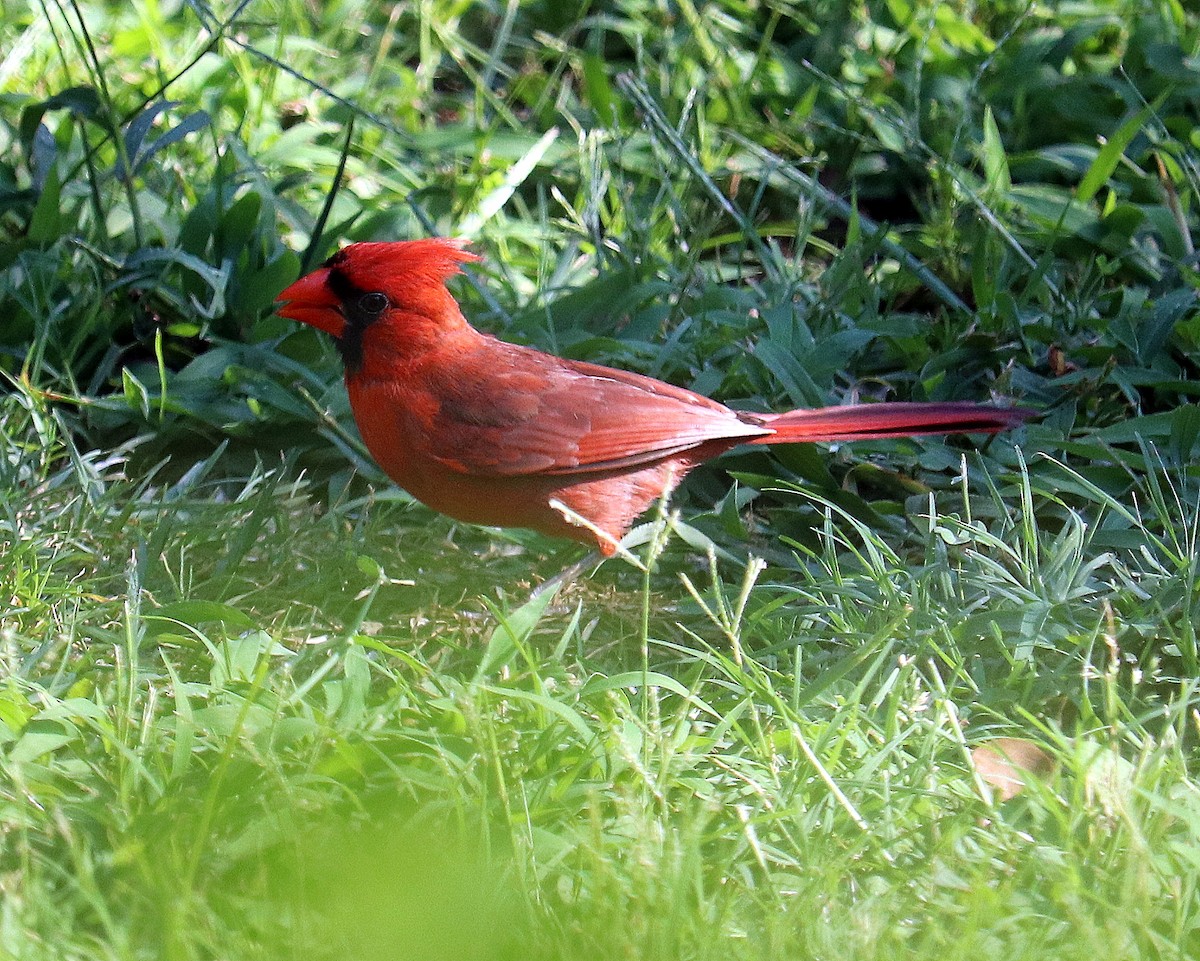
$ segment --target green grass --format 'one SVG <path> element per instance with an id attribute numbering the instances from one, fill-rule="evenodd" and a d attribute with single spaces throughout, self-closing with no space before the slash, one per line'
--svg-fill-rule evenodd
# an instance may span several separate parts
<path id="1" fill-rule="evenodd" d="M 952 957 L 1190 956 L 1197 914 L 1194 861 L 1200 802 L 1189 772 L 1196 682 L 1160 650 L 1157 664 L 1117 639 L 1173 597 L 1192 595 L 1194 580 L 1143 530 L 1150 551 L 1095 552 L 1082 525 L 1049 535 L 1020 514 L 1021 489 L 1004 493 L 996 523 L 938 516 L 920 557 L 901 559 L 880 535 L 834 511 L 803 574 L 746 587 L 736 569 L 691 572 L 694 593 L 657 583 L 652 635 L 594 620 L 587 586 L 566 606 L 461 603 L 452 613 L 396 604 L 378 621 L 389 594 L 413 591 L 375 571 L 367 549 L 397 518 L 363 504 L 334 504 L 314 523 L 317 504 L 297 481 L 265 471 L 243 486 L 153 488 L 122 477 L 120 465 L 62 461 L 54 422 L 9 405 L 10 490 L 30 499 L 6 524 L 4 579 L 14 590 L 5 619 L 3 803 L 7 904 L 0 939 L 12 956 L 659 957 L 896 957 L 936 952 Z M 1031 737 L 1055 757 L 1056 774 L 1001 806 L 985 800 L 973 771 L 969 745 L 1000 734 Z M 294 590 L 266 583 L 231 531 L 248 528 Z M 227 531 L 207 543 L 197 528 Z"/>
<path id="2" fill-rule="evenodd" d="M 255 3 L 8 5 L 0 14 L 0 526 L 0 958 L 747 958 L 1188 958 L 1198 956 L 1197 593 L 1197 230 L 1200 19 L 1172 0 L 1038 4 L 627 2 L 575 9 L 551 2 Z M 274 293 L 339 242 L 436 233 L 471 236 L 486 262 L 455 288 L 475 321 L 507 338 L 664 377 L 748 408 L 814 405 L 860 396 L 935 399 L 1013 397 L 1046 411 L 1038 422 L 980 447 L 939 439 L 739 453 L 696 473 L 667 516 L 648 519 L 638 550 L 649 572 L 611 561 L 550 597 L 529 594 L 579 551 L 528 533 L 481 531 L 436 518 L 388 485 L 357 442 L 330 345 L 268 313 Z M 1000 736 L 1038 744 L 1055 765 L 1010 801 L 993 799 L 973 749 Z"/>

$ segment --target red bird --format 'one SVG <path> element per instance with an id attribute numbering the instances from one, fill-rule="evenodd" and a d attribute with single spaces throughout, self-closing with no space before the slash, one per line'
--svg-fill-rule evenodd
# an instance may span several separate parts
<path id="1" fill-rule="evenodd" d="M 775 413 L 737 412 L 697 393 L 642 375 L 557 357 L 485 335 L 469 325 L 444 283 L 466 262 L 480 260 L 452 239 L 351 244 L 279 294 L 280 314 L 332 334 L 343 356 L 349 401 L 366 446 L 389 477 L 428 506 L 460 520 L 483 525 L 524 527 L 596 545 L 609 556 L 635 519 L 698 465 L 738 445 L 830 441 L 955 432 L 995 432 L 1020 424 L 1032 411 L 966 403 L 877 403 Z"/>

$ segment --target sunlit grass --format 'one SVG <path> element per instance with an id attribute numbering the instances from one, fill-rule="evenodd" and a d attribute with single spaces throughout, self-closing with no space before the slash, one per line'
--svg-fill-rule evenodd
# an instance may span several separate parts
<path id="1" fill-rule="evenodd" d="M 1095 956 L 1183 956 L 1197 908 L 1191 865 L 1200 813 L 1185 746 L 1194 735 L 1192 682 L 1169 680 L 1170 664 L 1121 650 L 1115 637 L 1143 608 L 1148 577 L 1163 600 L 1193 586 L 1141 550 L 1095 554 L 1067 529 L 1051 535 L 1021 513 L 1023 479 L 988 524 L 935 513 L 924 554 L 902 557 L 875 532 L 835 509 L 794 573 L 719 565 L 686 574 L 693 605 L 655 612 L 641 640 L 633 610 L 622 642 L 586 593 L 551 611 L 548 596 L 483 605 L 493 586 L 454 591 L 456 612 L 401 618 L 386 598 L 424 575 L 390 539 L 423 525 L 357 499 L 318 505 L 300 481 L 266 470 L 246 480 L 172 487 L 123 478 L 119 464 L 66 456 L 52 416 L 11 400 L 5 410 L 6 504 L 26 496 L 22 525 L 5 524 L 4 707 L 5 942 L 30 947 L 54 928 L 59 957 L 101 946 L 110 957 L 136 957 L 147 944 L 168 955 L 544 958 L 691 957 L 890 957 L 934 951 L 952 957 Z M 1056 772 L 1002 805 L 985 800 L 970 748 L 998 734 L 1031 739 L 1051 754 Z M 240 531 L 254 529 L 252 557 Z"/>

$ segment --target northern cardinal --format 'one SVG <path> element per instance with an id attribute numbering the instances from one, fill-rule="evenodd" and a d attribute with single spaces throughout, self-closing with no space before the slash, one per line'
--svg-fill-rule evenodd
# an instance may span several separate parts
<path id="1" fill-rule="evenodd" d="M 481 259 L 452 239 L 428 239 L 403 242 L 363 242 L 348 246 L 280 293 L 278 313 L 332 334 L 343 357 L 350 404 L 366 446 L 389 477 L 428 506 L 460 520 L 483 525 L 523 527 L 596 545 L 608 557 L 639 515 L 678 484 L 693 467 L 741 444 L 799 443 L 956 432 L 993 433 L 1020 424 L 1032 411 L 966 403 L 873 403 L 771 413 L 737 412 L 701 395 L 643 375 L 553 356 L 480 333 L 466 321 L 445 283 L 464 263 Z"/>

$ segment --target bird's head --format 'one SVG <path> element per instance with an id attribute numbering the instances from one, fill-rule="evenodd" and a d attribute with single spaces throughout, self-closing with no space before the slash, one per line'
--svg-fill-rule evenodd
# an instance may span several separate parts
<path id="1" fill-rule="evenodd" d="M 337 341 L 350 372 L 361 366 L 365 339 L 372 330 L 402 339 L 419 335 L 423 331 L 436 330 L 465 324 L 457 305 L 445 286 L 445 280 L 461 271 L 460 264 L 482 259 L 464 249 L 464 241 L 437 238 L 395 242 L 367 242 L 351 244 L 334 254 L 319 268 L 304 276 L 281 292 L 276 301 L 280 316 L 299 321 L 331 334 Z"/>

